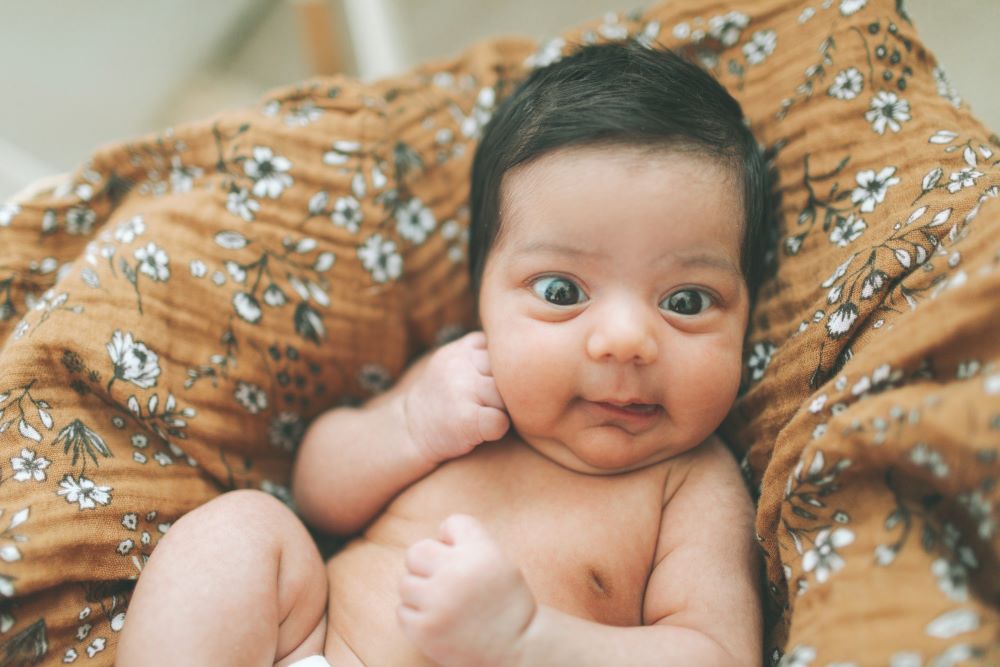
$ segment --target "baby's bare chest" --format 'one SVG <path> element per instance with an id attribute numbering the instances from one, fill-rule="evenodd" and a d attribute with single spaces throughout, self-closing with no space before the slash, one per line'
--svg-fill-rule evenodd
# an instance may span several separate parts
<path id="1" fill-rule="evenodd" d="M 659 467 L 622 475 L 596 476 L 571 472 L 544 459 L 530 451 L 497 445 L 446 465 L 400 495 L 366 533 L 367 541 L 404 548 L 421 538 L 435 536 L 440 522 L 450 514 L 463 513 L 478 518 L 506 553 L 520 567 L 539 602 L 579 616 L 614 625 L 641 625 L 641 608 L 646 582 L 652 567 L 661 516 L 665 470 Z"/>

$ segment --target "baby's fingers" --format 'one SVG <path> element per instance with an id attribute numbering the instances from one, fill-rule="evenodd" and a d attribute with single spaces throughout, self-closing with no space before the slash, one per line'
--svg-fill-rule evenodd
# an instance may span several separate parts
<path id="1" fill-rule="evenodd" d="M 448 547 L 437 540 L 429 539 L 424 539 L 415 543 L 408 548 L 405 555 L 405 565 L 408 573 L 420 577 L 430 577 L 438 568 L 447 556 L 446 551 Z"/>
<path id="2" fill-rule="evenodd" d="M 426 607 L 429 583 L 428 579 L 407 574 L 400 579 L 399 586 L 399 591 L 400 601 L 403 606 L 415 609 L 421 609 Z"/>
<path id="3" fill-rule="evenodd" d="M 479 435 L 483 442 L 495 441 L 501 439 L 507 432 L 510 426 L 510 420 L 508 414 L 504 411 L 500 409 L 492 407 L 480 407 L 478 411 L 478 423 Z"/>
<path id="4" fill-rule="evenodd" d="M 496 382 L 490 377 L 481 377 L 475 384 L 475 395 L 478 402 L 481 406 L 503 409 L 505 405 L 497 387 Z"/>

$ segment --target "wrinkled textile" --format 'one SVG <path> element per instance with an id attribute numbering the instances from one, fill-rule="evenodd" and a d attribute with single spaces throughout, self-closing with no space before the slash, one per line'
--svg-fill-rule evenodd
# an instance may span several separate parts
<path id="1" fill-rule="evenodd" d="M 405 76 L 368 85 L 341 78 L 313 80 L 275 92 L 255 107 L 100 151 L 62 187 L 0 208 L 0 662 L 8 664 L 110 663 L 133 581 L 161 534 L 183 513 L 229 488 L 261 488 L 285 499 L 291 456 L 308 420 L 329 406 L 357 402 L 389 385 L 414 355 L 474 324 L 465 266 L 468 172 L 477 136 L 496 105 L 530 67 L 548 63 L 579 42 L 626 39 L 675 48 L 710 69 L 739 100 L 773 163 L 778 200 L 771 266 L 750 320 L 743 394 L 723 427 L 758 497 L 757 528 L 767 573 L 768 661 L 791 666 L 1000 664 L 998 496 L 1000 433 L 1000 271 L 1000 142 L 973 115 L 919 39 L 901 4 L 891 0 L 675 0 L 635 13 L 614 15 L 541 44 L 515 40 L 483 42 L 459 58 L 426 65 Z"/>

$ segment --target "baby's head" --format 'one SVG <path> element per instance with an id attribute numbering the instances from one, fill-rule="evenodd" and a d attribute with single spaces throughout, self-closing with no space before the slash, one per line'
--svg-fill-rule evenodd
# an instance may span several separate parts
<path id="1" fill-rule="evenodd" d="M 536 71 L 503 103 L 485 130 L 472 167 L 470 266 L 496 381 L 519 435 L 543 454 L 570 468 L 597 473 L 629 470 L 676 455 L 699 444 L 718 427 L 736 396 L 740 376 L 742 343 L 752 294 L 761 275 L 767 195 L 764 161 L 735 100 L 704 71 L 673 54 L 636 45 L 612 44 L 584 48 L 554 65 Z"/>

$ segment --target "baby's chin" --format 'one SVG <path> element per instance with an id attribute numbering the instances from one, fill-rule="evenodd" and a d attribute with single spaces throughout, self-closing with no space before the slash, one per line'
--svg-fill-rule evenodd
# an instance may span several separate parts
<path id="1" fill-rule="evenodd" d="M 655 451 L 645 457 L 637 457 L 634 452 L 616 450 L 606 447 L 587 446 L 583 443 L 568 443 L 554 437 L 548 437 L 531 434 L 527 436 L 517 433 L 521 440 L 529 447 L 542 456 L 562 467 L 577 473 L 592 475 L 612 475 L 630 472 L 659 463 L 685 451 L 691 447 L 683 447 L 676 451 L 664 449 Z"/>

